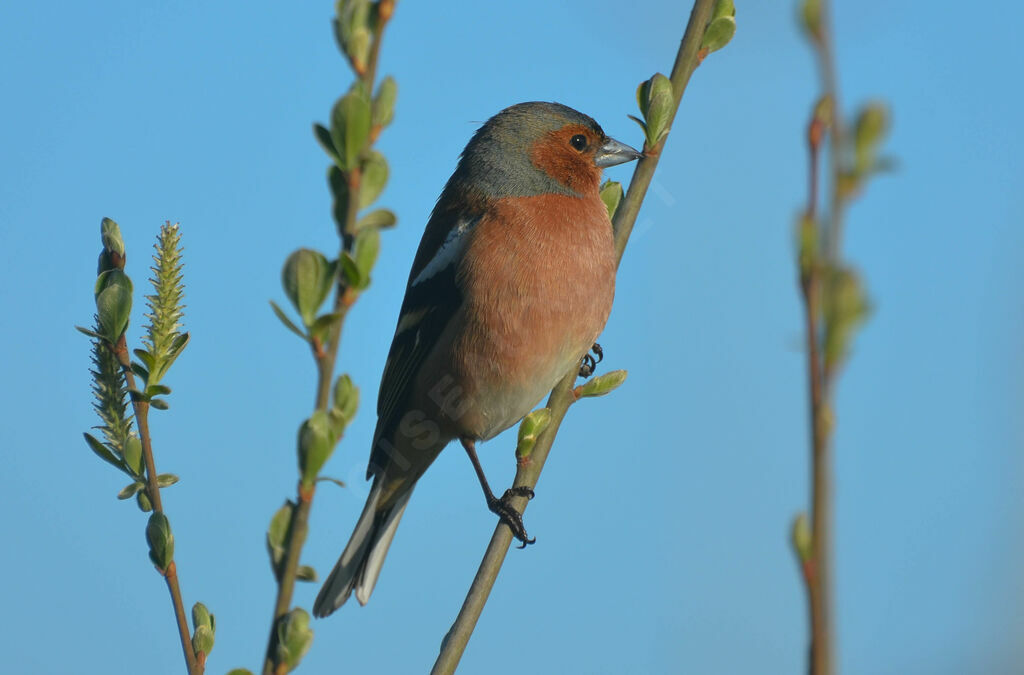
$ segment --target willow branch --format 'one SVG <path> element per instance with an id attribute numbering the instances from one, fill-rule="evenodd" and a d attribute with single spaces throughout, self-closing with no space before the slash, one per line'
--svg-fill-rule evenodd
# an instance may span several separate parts
<path id="1" fill-rule="evenodd" d="M 442 643 L 440 653 L 431 671 L 431 675 L 451 675 L 456 669 L 497 577 L 513 538 L 510 527 L 500 522 L 496 527 L 465 601 L 454 623 Z M 535 488 L 562 420 L 576 398 L 573 390 L 578 370 L 578 364 L 555 386 L 546 405 L 551 411 L 551 423 L 538 438 L 528 460 L 519 463 L 514 485 Z M 658 163 L 667 136 L 639 160 L 627 191 L 615 214 L 614 223 L 616 252 L 620 261 Z M 699 51 L 704 32 L 710 18 L 714 0 L 696 0 L 689 19 L 670 77 L 675 98 L 671 118 L 674 119 L 690 76 L 699 64 Z M 527 505 L 526 497 L 517 497 L 511 503 L 522 513 Z"/>
<path id="2" fill-rule="evenodd" d="M 274 671 L 274 653 L 276 648 L 278 620 L 290 610 L 302 551 L 308 534 L 308 522 L 316 486 L 304 487 L 300 478 L 297 488 L 297 503 L 292 512 L 282 569 L 279 576 L 278 589 L 263 670 L 264 675 L 272 675 Z M 314 339 L 311 346 L 317 370 L 317 380 L 314 409 L 326 411 L 330 403 L 330 392 L 338 354 L 343 323 L 348 311 L 358 294 L 348 287 L 339 266 L 333 311 L 338 317 L 329 328 L 326 340 L 322 343 Z M 373 91 L 383 32 L 394 8 L 392 2 L 385 0 L 380 3 L 381 10 L 371 45 L 367 67 L 356 75 L 367 85 L 367 91 Z M 351 251 L 353 239 L 348 233 L 354 232 L 358 214 L 358 198 L 361 177 L 359 169 L 355 168 L 347 173 L 349 199 L 347 205 L 344 225 L 340 230 L 342 234 L 341 251 Z"/>
<path id="3" fill-rule="evenodd" d="M 138 400 L 133 395 L 132 406 L 139 433 L 146 472 L 146 493 L 149 498 L 154 512 L 164 513 L 148 423 L 149 402 L 142 400 Z M 177 575 L 175 563 L 172 559 L 166 570 L 159 570 L 165 579 L 171 599 L 188 673 L 194 675 L 203 673 L 204 669 L 197 661 L 193 650 L 182 596 Z M 126 338 L 122 334 L 116 345 L 112 348 L 124 375 L 129 391 L 137 391 L 136 383 L 127 347 Z"/>

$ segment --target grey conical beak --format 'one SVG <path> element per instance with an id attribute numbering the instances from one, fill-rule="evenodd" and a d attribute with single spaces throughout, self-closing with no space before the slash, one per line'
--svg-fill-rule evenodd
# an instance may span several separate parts
<path id="1" fill-rule="evenodd" d="M 603 168 L 613 166 L 638 159 L 643 155 L 633 148 L 609 137 L 596 153 L 594 162 L 597 167 Z"/>

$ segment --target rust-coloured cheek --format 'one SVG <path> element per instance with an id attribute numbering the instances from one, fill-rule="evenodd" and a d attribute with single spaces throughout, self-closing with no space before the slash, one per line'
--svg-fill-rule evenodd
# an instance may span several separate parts
<path id="1" fill-rule="evenodd" d="M 586 193 L 598 190 L 601 172 L 593 163 L 593 149 L 581 153 L 571 147 L 569 141 L 573 135 L 582 134 L 587 137 L 591 148 L 596 147 L 596 139 L 591 131 L 580 125 L 570 125 L 546 134 L 532 145 L 530 152 L 531 163 L 555 180 L 577 193 Z"/>

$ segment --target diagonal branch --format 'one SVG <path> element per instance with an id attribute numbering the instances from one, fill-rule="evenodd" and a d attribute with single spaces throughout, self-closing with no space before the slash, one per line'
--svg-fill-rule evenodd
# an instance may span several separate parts
<path id="1" fill-rule="evenodd" d="M 513 538 L 509 527 L 500 522 L 494 532 L 462 608 L 443 642 L 431 675 L 452 675 L 455 671 L 496 579 Z M 573 390 L 578 368 L 574 368 L 554 387 L 547 404 L 551 412 L 551 423 L 538 438 L 528 461 L 520 462 L 514 482 L 515 486 L 535 487 L 560 425 L 571 404 L 576 400 Z M 696 0 L 683 37 L 670 78 L 675 97 L 669 123 L 674 119 L 690 76 L 699 64 L 701 43 L 712 12 L 714 0 Z M 637 164 L 626 195 L 616 211 L 613 224 L 616 234 L 616 248 L 620 261 L 642 202 L 652 179 L 667 137 L 648 150 Z M 526 497 L 517 497 L 512 503 L 522 513 L 528 503 Z"/>

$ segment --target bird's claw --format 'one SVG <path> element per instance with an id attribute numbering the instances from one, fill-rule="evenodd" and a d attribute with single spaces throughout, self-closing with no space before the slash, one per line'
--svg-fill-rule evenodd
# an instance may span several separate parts
<path id="1" fill-rule="evenodd" d="M 595 371 L 597 364 L 603 360 L 603 350 L 598 343 L 594 343 L 591 349 L 593 356 L 588 352 L 583 358 L 583 361 L 579 370 L 579 376 L 585 378 L 590 377 Z"/>
<path id="2" fill-rule="evenodd" d="M 490 510 L 499 516 L 500 521 L 506 524 L 511 530 L 514 537 L 521 542 L 520 549 L 524 548 L 528 545 L 536 542 L 535 538 L 529 538 L 523 524 L 522 515 L 511 503 L 511 499 L 515 497 L 525 497 L 531 500 L 534 496 L 534 491 L 525 485 L 507 489 L 500 499 L 492 499 L 487 502 Z"/>

